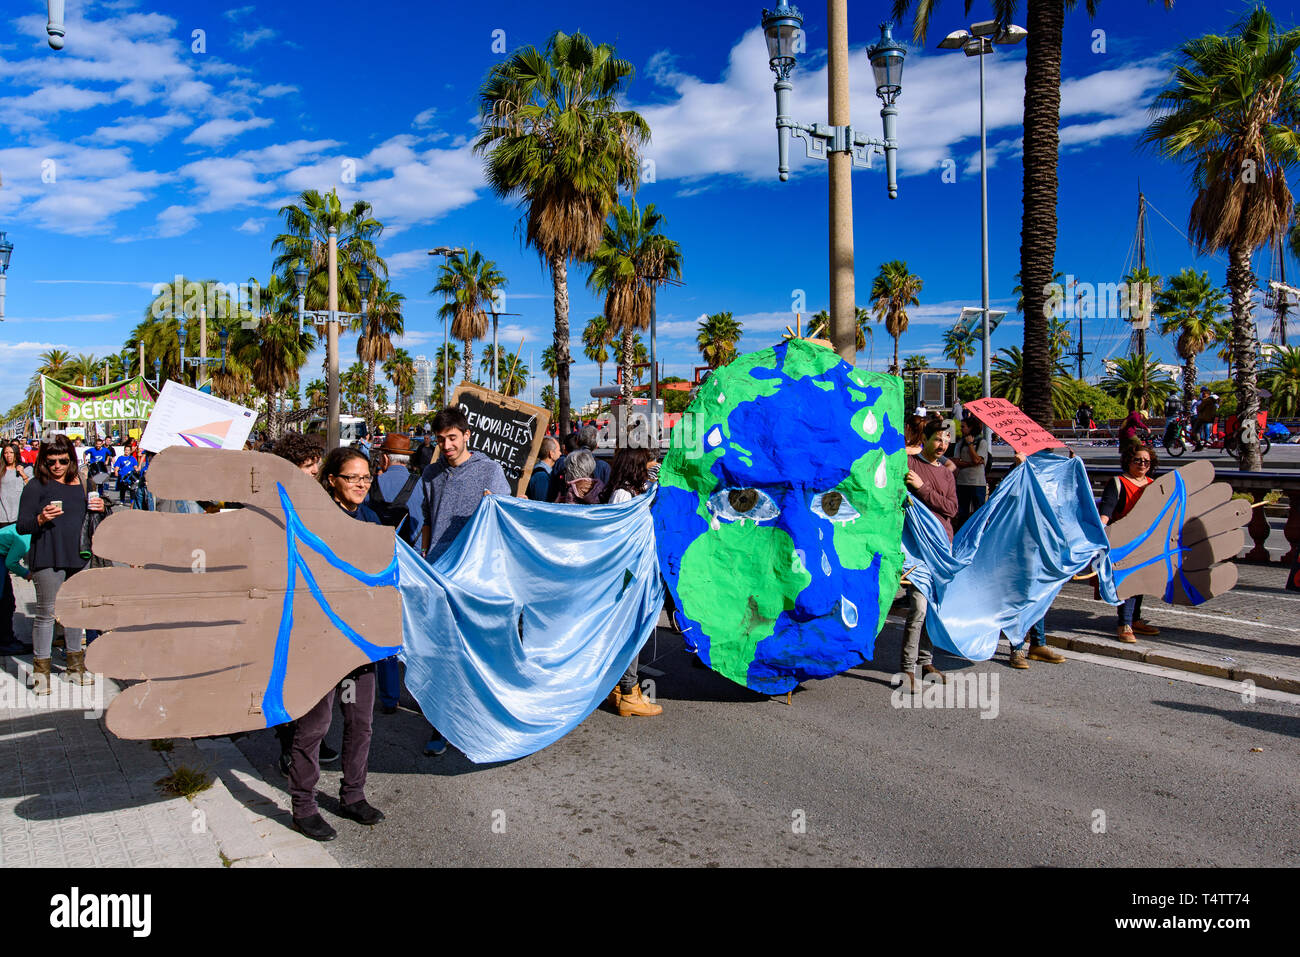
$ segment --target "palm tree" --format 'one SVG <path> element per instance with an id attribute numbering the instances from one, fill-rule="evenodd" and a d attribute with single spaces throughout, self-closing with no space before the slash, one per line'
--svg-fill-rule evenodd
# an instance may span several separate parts
<path id="1" fill-rule="evenodd" d="M 1227 284 L 1230 290 L 1238 415 L 1243 423 L 1254 424 L 1259 406 L 1256 369 L 1257 336 L 1252 307 L 1255 278 L 1250 260 L 1254 252 L 1289 226 L 1294 206 L 1284 171 L 1300 160 L 1300 80 L 1296 75 L 1296 52 L 1300 47 L 1300 29 L 1279 34 L 1267 9 L 1258 6 L 1236 25 L 1232 36 L 1207 35 L 1182 44 L 1181 62 L 1153 106 L 1164 111 L 1147 128 L 1143 141 L 1156 145 L 1163 156 L 1190 164 L 1197 193 L 1189 214 L 1189 235 L 1200 251 L 1228 251 Z M 1258 470 L 1261 466 L 1258 438 L 1253 428 L 1245 431 L 1241 440 L 1242 470 Z"/>
<path id="2" fill-rule="evenodd" d="M 642 380 L 646 375 L 646 366 L 648 362 L 648 351 L 639 333 L 633 336 L 631 352 L 632 366 L 635 370 L 634 378 L 636 385 L 640 386 Z M 628 377 L 625 376 L 625 384 Z"/>
<path id="3" fill-rule="evenodd" d="M 626 405 L 631 401 L 631 383 L 628 375 L 633 361 L 634 336 L 637 331 L 648 329 L 654 311 L 657 288 L 666 282 L 681 277 L 682 257 L 679 245 L 659 232 L 665 220 L 652 203 L 643 211 L 632 201 L 616 207 L 605 227 L 601 242 L 592 257 L 592 270 L 587 284 L 593 291 L 605 294 L 605 318 L 611 335 L 621 335 L 623 372 L 622 399 Z"/>
<path id="4" fill-rule="evenodd" d="M 518 361 L 516 355 L 512 353 L 502 353 L 498 376 L 500 391 L 507 396 L 516 396 L 527 386 L 529 369 L 522 362 Z"/>
<path id="5" fill-rule="evenodd" d="M 867 341 L 869 337 L 874 348 L 874 330 L 872 326 L 873 318 L 869 310 L 860 306 L 855 308 L 856 351 L 860 352 L 867 348 Z"/>
<path id="6" fill-rule="evenodd" d="M 1024 102 L 1023 173 L 1023 201 L 1021 271 L 1027 289 L 1025 314 L 1024 349 L 1026 384 L 1024 411 L 1048 428 L 1052 425 L 1053 376 L 1045 305 L 1052 276 L 1056 250 L 1059 135 L 1062 41 L 1066 9 L 1075 9 L 1078 0 L 1035 0 L 1026 4 L 1027 47 Z M 914 6 L 913 39 L 923 41 L 940 0 L 894 0 L 892 15 L 898 21 Z M 1018 7 L 1017 0 L 992 0 L 993 17 L 1002 24 L 1009 24 Z M 1098 0 L 1084 0 L 1088 16 L 1095 16 Z M 1165 9 L 1172 8 L 1174 0 L 1164 0 Z M 965 11 L 970 12 L 971 0 L 966 0 Z"/>
<path id="7" fill-rule="evenodd" d="M 393 384 L 397 395 L 396 403 L 397 411 L 397 430 L 402 431 L 402 413 L 405 402 L 414 392 L 414 370 L 413 361 L 407 350 L 397 347 L 383 365 L 383 370 Z"/>
<path id="8" fill-rule="evenodd" d="M 973 336 L 969 330 L 962 330 L 956 325 L 944 333 L 942 341 L 945 357 L 953 361 L 957 368 L 958 378 L 962 376 L 966 361 L 973 356 L 976 350 Z"/>
<path id="9" fill-rule="evenodd" d="M 873 281 L 870 295 L 873 302 L 873 311 L 876 317 L 885 321 L 887 331 L 894 340 L 894 350 L 891 374 L 898 374 L 898 351 L 899 339 L 908 327 L 907 307 L 919 305 L 917 294 L 922 290 L 923 284 L 921 278 L 909 272 L 905 261 L 894 260 L 882 264 L 879 272 Z"/>
<path id="10" fill-rule="evenodd" d="M 519 198 L 525 209 L 525 238 L 551 270 L 554 289 L 554 343 L 559 384 L 560 433 L 568 433 L 570 409 L 568 261 L 588 259 L 600 245 L 606 218 L 616 205 L 618 188 L 634 191 L 638 187 L 641 146 L 649 140 L 649 126 L 637 112 L 617 110 L 618 96 L 634 72 L 632 63 L 617 58 L 611 45 L 595 44 L 585 35 L 555 32 L 542 52 L 530 45 L 516 50 L 509 58 L 493 67 L 480 92 L 481 133 L 473 146 L 476 152 L 487 153 L 486 178 L 493 191 L 502 198 Z"/>
<path id="11" fill-rule="evenodd" d="M 444 379 L 449 383 L 453 380 L 455 371 L 460 365 L 461 359 L 458 347 L 453 343 L 449 343 L 444 346 L 438 346 L 435 358 L 435 386 L 433 394 L 438 399 L 434 404 L 440 409 L 448 405 L 450 401 L 450 396 L 444 395 Z"/>
<path id="12" fill-rule="evenodd" d="M 401 336 L 405 330 L 402 308 L 406 296 L 390 289 L 386 280 L 376 279 L 371 284 L 364 326 L 357 341 L 357 357 L 366 364 L 367 376 L 365 417 L 367 434 L 373 430 L 375 421 L 375 366 L 389 357 L 394 349 L 392 336 Z"/>
<path id="13" fill-rule="evenodd" d="M 244 391 L 237 383 L 239 378 L 238 373 L 229 370 L 247 370 L 247 376 L 253 387 L 266 398 L 268 429 L 273 439 L 281 434 L 284 426 L 282 394 L 298 381 L 298 374 L 311 352 L 313 337 L 308 330 L 299 331 L 295 309 L 281 308 L 262 318 L 255 330 L 237 330 L 232 334 L 227 361 L 227 378 L 221 382 L 223 389 Z M 214 376 L 214 392 L 219 384 Z"/>
<path id="14" fill-rule="evenodd" d="M 729 310 L 705 316 L 698 321 L 697 347 L 710 369 L 716 369 L 728 364 L 737 357 L 736 346 L 743 334 L 743 324 L 735 319 Z"/>
<path id="15" fill-rule="evenodd" d="M 1272 411 L 1275 416 L 1294 416 L 1300 413 L 1300 348 L 1293 346 L 1275 351 L 1264 377 L 1265 384 L 1272 394 Z"/>
<path id="16" fill-rule="evenodd" d="M 1165 371 L 1160 369 L 1158 361 L 1154 357 L 1134 355 L 1115 359 L 1111 370 L 1101 383 L 1101 388 L 1130 410 L 1146 408 L 1146 402 L 1158 402 L 1162 404 L 1166 398 L 1177 390 L 1177 386 Z"/>
<path id="17" fill-rule="evenodd" d="M 547 374 L 551 381 L 551 389 L 555 392 L 556 381 L 558 373 L 558 369 L 557 354 L 554 346 L 549 346 L 542 352 L 542 366 L 543 372 Z"/>
<path id="18" fill-rule="evenodd" d="M 360 361 L 352 363 L 340 376 L 340 393 L 346 398 L 349 414 L 355 415 L 359 410 L 361 404 L 367 397 L 367 380 L 366 369 Z"/>
<path id="19" fill-rule="evenodd" d="M 1214 342 L 1219 321 L 1225 311 L 1224 292 L 1211 282 L 1208 273 L 1186 268 L 1171 279 L 1169 287 L 1160 293 L 1154 304 L 1155 313 L 1160 317 L 1160 332 L 1164 335 L 1177 334 L 1175 350 L 1185 364 L 1182 387 L 1184 408 L 1190 409 L 1197 382 L 1197 356 Z"/>
<path id="20" fill-rule="evenodd" d="M 584 328 L 582 335 L 585 358 L 598 364 L 598 384 L 603 386 L 603 364 L 608 361 L 609 355 L 607 347 L 611 342 L 611 331 L 607 320 L 604 315 L 597 315 L 588 321 Z"/>
<path id="21" fill-rule="evenodd" d="M 315 379 L 308 383 L 304 390 L 304 395 L 308 406 L 313 409 L 322 410 L 326 406 L 328 395 L 327 384 L 319 379 Z"/>
<path id="22" fill-rule="evenodd" d="M 554 417 L 557 411 L 555 390 L 553 386 L 549 385 L 543 387 L 540 398 L 542 406 L 550 411 Z"/>
<path id="23" fill-rule="evenodd" d="M 498 270 L 495 262 L 484 258 L 480 252 L 475 251 L 466 258 L 459 255 L 451 257 L 440 267 L 438 280 L 431 293 L 444 295 L 448 300 L 439 308 L 439 315 L 451 321 L 451 336 L 464 342 L 464 380 L 470 380 L 473 366 L 472 343 L 483 338 L 488 330 L 488 313 L 484 307 L 492 302 L 497 291 L 507 284 L 505 276 Z"/>
<path id="24" fill-rule="evenodd" d="M 905 357 L 903 365 L 904 369 L 914 369 L 929 368 L 928 358 L 920 354 L 914 354 Z"/>
<path id="25" fill-rule="evenodd" d="M 488 345 L 485 349 L 480 361 L 480 369 L 485 381 L 491 381 L 491 376 L 495 368 L 497 378 L 500 379 L 502 371 L 501 360 L 506 354 L 504 349 Z"/>
<path id="26" fill-rule="evenodd" d="M 1024 401 L 1024 363 L 1022 351 L 1018 346 L 999 349 L 999 354 L 992 357 L 990 364 L 990 384 L 993 396 L 1003 398 L 1018 406 Z M 1053 399 L 1053 416 L 1065 417 L 1073 412 L 1074 408 L 1068 408 L 1068 397 L 1058 398 L 1057 385 L 1069 380 L 1062 365 L 1058 362 L 1052 365 Z"/>
<path id="27" fill-rule="evenodd" d="M 328 308 L 328 231 L 332 225 L 337 231 L 336 245 L 339 270 L 337 289 L 340 310 L 353 314 L 360 312 L 359 271 L 364 263 L 377 279 L 388 279 L 387 265 L 377 252 L 376 243 L 384 227 L 373 215 L 370 204 L 358 200 L 345 211 L 335 190 L 323 195 L 314 189 L 300 193 L 299 203 L 283 206 L 279 211 L 285 218 L 285 231 L 273 239 L 272 250 L 277 252 L 272 266 L 286 289 L 293 288 L 293 272 L 300 263 L 309 270 L 305 292 L 307 310 L 324 310 Z M 360 322 L 356 321 L 354 331 L 359 331 Z"/>

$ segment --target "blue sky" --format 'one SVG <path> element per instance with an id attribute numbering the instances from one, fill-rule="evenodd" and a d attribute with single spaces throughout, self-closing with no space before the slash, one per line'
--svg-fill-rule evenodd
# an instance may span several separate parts
<path id="1" fill-rule="evenodd" d="M 483 184 L 481 159 L 471 154 L 479 83 L 507 49 L 543 43 L 552 30 L 581 31 L 615 46 L 638 70 L 625 99 L 650 122 L 654 171 L 636 199 L 657 205 L 685 256 L 685 284 L 659 294 L 659 343 L 667 374 L 689 377 L 698 362 L 694 331 L 700 315 L 729 309 L 744 323 L 743 352 L 777 342 L 801 289 L 810 313 L 828 304 L 826 171 L 794 142 L 791 182 L 777 182 L 772 81 L 758 24 L 762 3 L 500 3 L 437 5 L 375 1 L 209 5 L 148 0 L 68 1 L 66 49 L 56 54 L 45 45 L 45 3 L 14 0 L 0 21 L 0 226 L 15 244 L 0 340 L 0 411 L 18 401 L 39 353 L 52 347 L 101 355 L 116 351 L 147 308 L 151 287 L 179 273 L 236 283 L 268 275 L 279 208 L 309 187 L 367 200 L 387 227 L 379 246 L 408 305 L 403 347 L 430 356 L 442 337 L 428 249 L 441 244 L 469 246 L 496 260 L 509 279 L 501 342 L 537 372 L 553 325 L 550 279 L 534 253 L 522 245 L 518 209 L 493 197 Z M 1118 281 L 1131 255 L 1139 180 L 1149 200 L 1148 263 L 1160 274 L 1195 265 L 1223 282 L 1223 258 L 1196 256 L 1182 235 L 1192 194 L 1187 171 L 1136 146 L 1181 41 L 1230 26 L 1247 7 L 1227 0 L 1180 0 L 1172 12 L 1132 0 L 1106 0 L 1094 22 L 1080 10 L 1066 16 L 1057 268 L 1091 284 Z M 979 304 L 978 67 L 973 59 L 933 48 L 945 32 L 963 25 L 961 2 L 944 4 L 926 49 L 910 44 L 899 110 L 900 198 L 887 199 L 882 163 L 854 174 L 856 281 L 862 304 L 881 261 L 903 258 L 926 283 L 899 350 L 943 364 L 939 339 L 963 305 Z M 991 271 L 993 305 L 1014 308 L 1011 290 L 1019 264 L 1024 46 L 1000 49 L 987 65 Z M 854 123 L 879 136 L 879 107 L 866 54 L 890 3 L 876 0 L 849 5 Z M 794 74 L 795 117 L 825 123 L 825 11 L 820 3 L 804 3 L 808 51 Z M 1116 320 L 1085 323 L 1089 377 L 1100 374 L 1099 358 L 1125 349 L 1129 332 Z M 603 304 L 585 289 L 586 267 L 570 269 L 574 337 Z M 596 366 L 580 358 L 573 368 L 575 405 L 597 381 Z M 861 362 L 883 370 L 892 345 L 882 326 Z M 994 348 L 1020 344 L 1021 327 L 1013 313 L 994 335 Z M 1274 3 L 1271 10 L 1284 27 L 1295 22 L 1294 4 Z M 1152 349 L 1172 360 L 1172 346 L 1155 336 Z M 343 338 L 343 364 L 355 354 L 355 339 Z M 976 1 L 970 19 L 985 19 L 989 5 Z M 315 355 L 304 370 L 304 382 L 320 369 Z M 1267 253 L 1256 269 L 1267 280 Z"/>

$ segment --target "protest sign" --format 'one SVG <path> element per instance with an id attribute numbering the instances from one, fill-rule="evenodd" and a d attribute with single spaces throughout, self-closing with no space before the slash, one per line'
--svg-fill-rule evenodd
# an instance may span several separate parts
<path id="1" fill-rule="evenodd" d="M 523 495 L 549 422 L 550 414 L 547 410 L 464 381 L 457 386 L 452 405 L 461 409 L 469 421 L 471 449 L 484 454 L 501 465 L 507 480 L 517 495 Z"/>
<path id="2" fill-rule="evenodd" d="M 1060 447 L 1064 444 L 1008 400 L 1001 398 L 982 398 L 967 402 L 965 408 L 1009 444 L 1016 452 L 1026 455 L 1045 449 Z"/>
<path id="3" fill-rule="evenodd" d="M 141 444 L 146 451 L 157 452 L 172 446 L 182 446 L 231 450 L 242 450 L 256 419 L 256 413 L 252 410 L 169 380 L 164 385 L 142 437 Z"/>
<path id="4" fill-rule="evenodd" d="M 41 376 L 42 418 L 44 422 L 101 422 L 148 419 L 154 404 L 153 392 L 146 381 L 140 376 L 102 386 L 80 386 L 64 383 Z"/>

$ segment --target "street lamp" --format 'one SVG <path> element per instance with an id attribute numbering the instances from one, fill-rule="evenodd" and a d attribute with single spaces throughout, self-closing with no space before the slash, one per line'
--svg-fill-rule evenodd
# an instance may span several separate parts
<path id="1" fill-rule="evenodd" d="M 314 323 L 325 323 L 327 327 L 328 406 L 327 419 L 327 451 L 338 447 L 340 438 L 338 327 L 340 321 L 366 318 L 368 294 L 372 277 L 367 265 L 362 261 L 358 273 L 358 278 L 361 296 L 361 311 L 356 314 L 340 312 L 338 305 L 337 227 L 330 226 L 328 232 L 327 267 L 328 287 L 328 310 L 305 310 L 305 291 L 307 271 L 300 262 L 294 273 L 298 296 L 300 331 L 306 316 L 311 318 Z"/>
<path id="2" fill-rule="evenodd" d="M 778 173 L 781 182 L 789 179 L 789 142 L 791 134 L 804 140 L 807 157 L 829 162 L 831 338 L 839 355 L 852 363 L 856 357 L 856 345 L 852 218 L 851 172 L 854 167 L 870 168 L 873 153 L 884 153 L 889 198 L 897 198 L 896 163 L 896 100 L 900 92 L 905 49 L 893 39 L 889 22 L 880 24 L 881 38 L 868 52 L 876 79 L 877 94 L 882 102 L 883 140 L 872 139 L 850 125 L 847 20 L 847 0 L 827 0 L 829 47 L 828 70 L 828 124 L 800 124 L 789 115 L 792 90 L 790 75 L 796 63 L 796 54 L 802 50 L 802 16 L 798 8 L 783 1 L 773 10 L 763 10 L 762 21 L 777 101 Z"/>
<path id="3" fill-rule="evenodd" d="M 161 377 L 161 357 L 156 357 L 153 362 L 153 366 L 155 374 L 154 379 L 154 387 L 156 391 L 161 389 L 160 377 Z"/>
<path id="4" fill-rule="evenodd" d="M 49 46 L 55 50 L 61 50 L 64 45 L 65 30 L 63 21 L 65 8 L 65 0 L 47 0 L 47 34 Z"/>
<path id="5" fill-rule="evenodd" d="M 4 306 L 7 280 L 6 276 L 14 246 L 12 242 L 8 241 L 5 232 L 0 231 L 0 320 L 4 319 Z"/>
<path id="6" fill-rule="evenodd" d="M 1018 43 L 1027 36 L 1027 30 L 1011 24 L 1001 24 L 997 21 L 983 21 L 971 25 L 969 30 L 958 30 L 951 33 L 938 45 L 940 49 L 961 50 L 969 57 L 979 57 L 980 69 L 980 150 L 981 204 L 981 239 L 982 385 L 982 395 L 986 398 L 991 397 L 990 349 L 988 218 L 984 57 L 993 51 L 994 44 L 1007 45 Z M 985 438 L 990 440 L 990 432 L 986 425 Z"/>
<path id="7" fill-rule="evenodd" d="M 450 402 L 449 392 L 449 334 L 448 317 L 444 315 L 444 350 L 442 358 L 443 372 L 443 404 L 445 408 Z M 465 254 L 467 250 L 459 247 L 440 246 L 428 251 L 428 255 L 444 255 L 444 266 L 449 265 L 450 258 Z"/>

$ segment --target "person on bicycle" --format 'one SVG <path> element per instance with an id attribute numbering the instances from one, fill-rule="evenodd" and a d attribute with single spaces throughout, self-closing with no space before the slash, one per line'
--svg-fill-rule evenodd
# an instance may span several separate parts
<path id="1" fill-rule="evenodd" d="M 1218 397 L 1211 393 L 1207 386 L 1202 386 L 1199 402 L 1197 407 L 1194 434 L 1199 437 L 1202 442 L 1209 443 L 1212 439 L 1213 428 L 1217 419 L 1218 405 L 1217 407 Z"/>
<path id="2" fill-rule="evenodd" d="M 1142 411 L 1132 408 L 1119 427 L 1118 436 L 1121 450 L 1140 444 L 1150 444 L 1150 424 L 1145 418 Z"/>

